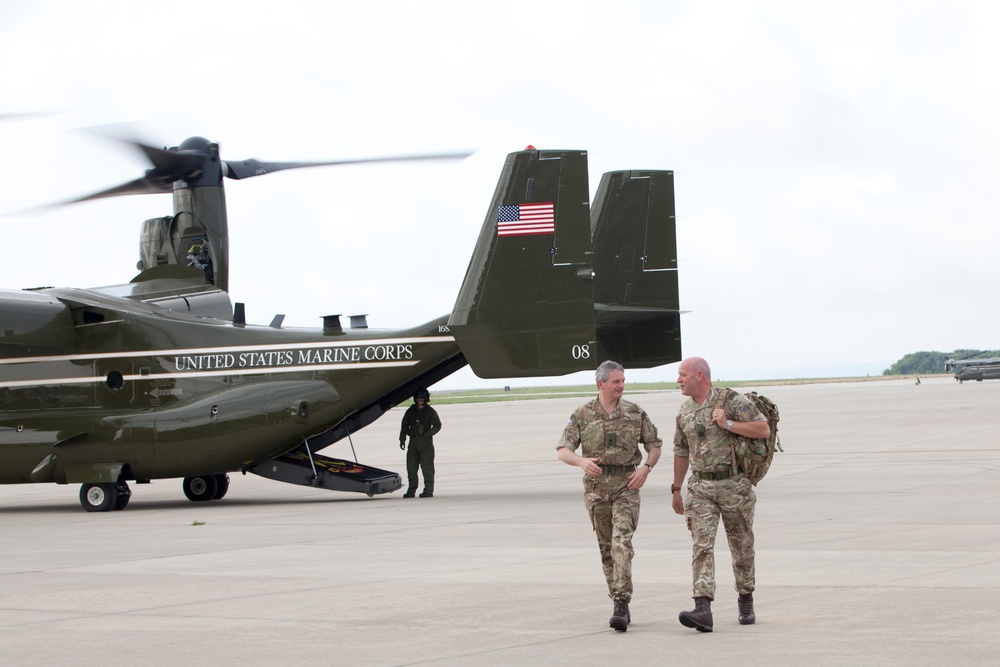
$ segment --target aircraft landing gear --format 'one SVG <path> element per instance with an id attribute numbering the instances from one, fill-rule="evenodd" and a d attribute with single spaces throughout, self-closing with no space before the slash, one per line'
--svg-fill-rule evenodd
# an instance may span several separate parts
<path id="1" fill-rule="evenodd" d="M 131 492 L 126 482 L 120 481 L 115 486 L 117 494 L 117 500 L 115 501 L 113 509 L 117 511 L 124 509 L 128 504 L 131 496 Z"/>
<path id="2" fill-rule="evenodd" d="M 228 490 L 230 480 L 227 473 L 183 478 L 183 490 L 185 495 L 189 500 L 198 502 L 219 499 L 225 496 Z"/>
<path id="3" fill-rule="evenodd" d="M 103 483 L 97 483 L 95 484 L 85 484 L 81 486 L 80 495 L 80 502 L 84 509 L 89 512 L 101 512 L 113 510 L 119 498 L 115 484 Z"/>
<path id="4" fill-rule="evenodd" d="M 214 499 L 217 500 L 221 499 L 225 496 L 229 489 L 230 479 L 228 474 L 222 473 L 215 476 L 217 480 L 218 489 L 214 495 Z"/>
<path id="5" fill-rule="evenodd" d="M 114 484 L 106 483 L 89 483 L 81 486 L 80 495 L 80 503 L 87 512 L 101 512 L 124 509 L 128 504 L 131 496 L 131 492 L 126 482 L 122 481 Z"/>
<path id="6" fill-rule="evenodd" d="M 214 499 L 215 495 L 218 490 L 218 481 L 214 475 L 205 475 L 207 476 L 191 477 L 184 478 L 182 487 L 185 495 L 190 501 L 205 501 Z"/>

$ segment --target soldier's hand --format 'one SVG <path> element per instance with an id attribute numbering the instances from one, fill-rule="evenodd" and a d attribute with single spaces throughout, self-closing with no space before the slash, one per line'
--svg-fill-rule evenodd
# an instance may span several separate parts
<path id="1" fill-rule="evenodd" d="M 401 450 L 405 450 L 405 440 L 400 440 L 399 445 Z"/>
<path id="2" fill-rule="evenodd" d="M 643 486 L 648 476 L 650 469 L 644 465 L 639 467 L 629 475 L 628 480 L 627 488 L 631 490 L 638 490 Z"/>
<path id="3" fill-rule="evenodd" d="M 587 458 L 583 457 L 580 461 L 580 466 L 586 474 L 591 477 L 598 477 L 602 475 L 602 470 L 598 462 L 601 458 Z"/>
<path id="4" fill-rule="evenodd" d="M 682 496 L 679 491 L 676 493 L 672 494 L 672 507 L 676 514 L 683 515 L 684 513 L 684 505 Z"/>

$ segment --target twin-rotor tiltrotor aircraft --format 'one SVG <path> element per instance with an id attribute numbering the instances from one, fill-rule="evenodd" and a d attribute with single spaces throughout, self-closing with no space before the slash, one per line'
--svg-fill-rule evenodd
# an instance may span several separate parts
<path id="1" fill-rule="evenodd" d="M 196 136 L 171 149 L 159 149 L 135 142 L 154 165 L 141 179 L 73 201 L 142 193 L 172 193 L 174 214 L 144 221 L 141 229 L 139 272 L 128 284 L 97 288 L 43 288 L 0 291 L 0 483 L 81 484 L 80 502 L 87 511 L 123 510 L 132 494 L 128 483 L 182 477 L 184 494 L 195 502 L 223 498 L 229 487 L 229 473 L 240 471 L 307 486 L 372 495 L 393 492 L 402 486 L 399 474 L 316 453 L 369 424 L 413 394 L 415 387 L 428 387 L 467 364 L 481 378 L 556 376 L 593 368 L 611 358 L 630 368 L 654 367 L 681 359 L 673 178 L 672 171 L 641 170 L 606 172 L 591 203 L 586 151 L 529 149 L 508 155 L 452 312 L 419 326 L 394 330 L 369 328 L 364 317 L 324 316 L 322 330 L 283 328 L 280 316 L 265 326 L 246 323 L 243 306 L 229 297 L 229 234 L 222 178 L 243 179 L 276 171 L 341 163 L 224 162 L 217 145 Z M 409 159 L 436 159 L 455 155 L 430 155 Z"/>

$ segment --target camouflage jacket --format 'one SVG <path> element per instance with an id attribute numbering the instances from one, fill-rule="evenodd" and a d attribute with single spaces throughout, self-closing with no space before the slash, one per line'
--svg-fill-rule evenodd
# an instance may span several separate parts
<path id="1" fill-rule="evenodd" d="M 724 470 L 731 467 L 730 432 L 714 423 L 711 417 L 718 401 L 720 389 L 714 386 L 703 404 L 699 405 L 691 398 L 681 405 L 676 418 L 676 428 L 674 438 L 674 454 L 681 457 L 689 458 L 690 467 L 693 472 L 712 472 Z M 728 418 L 734 421 L 766 421 L 766 417 L 739 392 L 731 392 L 729 398 L 723 407 Z"/>
<path id="2" fill-rule="evenodd" d="M 619 398 L 618 407 L 609 414 L 601 406 L 599 397 L 574 410 L 563 432 L 557 448 L 566 447 L 575 450 L 582 445 L 582 456 L 589 458 L 599 458 L 599 465 L 628 465 L 637 466 L 642 459 L 639 443 L 648 451 L 663 446 L 655 426 L 644 411 L 634 403 Z"/>

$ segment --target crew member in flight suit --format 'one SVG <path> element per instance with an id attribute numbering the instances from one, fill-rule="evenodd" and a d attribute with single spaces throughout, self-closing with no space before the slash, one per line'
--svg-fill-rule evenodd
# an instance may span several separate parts
<path id="1" fill-rule="evenodd" d="M 433 497 L 434 483 L 434 455 L 433 436 L 441 430 L 441 422 L 435 410 L 429 406 L 430 394 L 425 388 L 418 388 L 413 395 L 414 404 L 409 407 L 402 418 L 399 440 L 401 449 L 406 449 L 405 439 L 409 436 L 409 449 L 407 453 L 407 464 L 408 486 L 403 498 L 414 498 L 418 484 L 418 467 L 423 476 L 424 490 L 420 494 L 421 499 Z"/>

